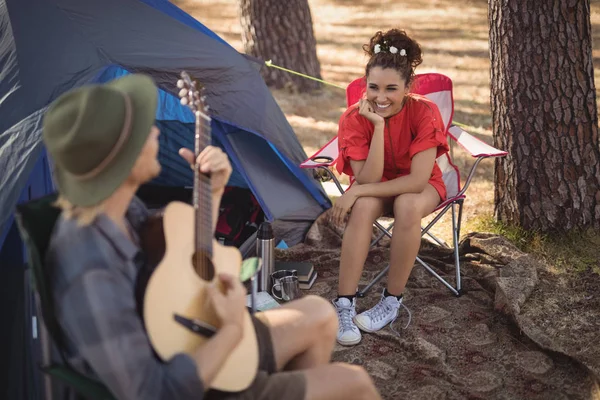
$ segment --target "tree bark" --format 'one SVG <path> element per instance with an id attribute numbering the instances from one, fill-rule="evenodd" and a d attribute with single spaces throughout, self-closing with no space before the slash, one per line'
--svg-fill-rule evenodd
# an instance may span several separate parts
<path id="1" fill-rule="evenodd" d="M 509 156 L 496 160 L 495 177 L 495 216 L 501 221 L 544 233 L 592 228 L 598 229 L 600 225 L 600 146 L 598 134 L 598 120 L 592 59 L 590 9 L 590 0 L 489 0 L 491 72 L 491 103 L 495 146 L 509 151 Z"/>
<path id="2" fill-rule="evenodd" d="M 272 60 L 273 64 L 321 79 L 320 65 L 316 51 L 316 41 L 314 36 L 312 19 L 308 0 L 240 0 L 240 16 L 242 28 L 242 41 L 246 54 L 265 60 Z M 322 87 L 319 82 L 305 78 L 278 69 L 262 66 L 261 73 L 267 85 L 276 88 L 291 87 L 301 92 L 306 92 Z"/>

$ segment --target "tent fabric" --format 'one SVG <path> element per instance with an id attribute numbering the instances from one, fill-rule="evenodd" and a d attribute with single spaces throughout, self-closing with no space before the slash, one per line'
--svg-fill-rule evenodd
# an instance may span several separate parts
<path id="1" fill-rule="evenodd" d="M 211 125 L 215 143 L 227 151 L 233 162 L 235 171 L 230 184 L 250 187 L 269 219 L 285 221 L 312 221 L 331 204 L 323 189 L 308 173 L 297 168 L 306 156 L 291 127 L 264 83 L 255 64 L 193 18 L 166 0 L 0 0 L 0 171 L 0 249 L 11 224 L 12 214 L 17 203 L 31 197 L 26 195 L 31 189 L 31 176 L 42 172 L 33 170 L 45 151 L 41 142 L 41 128 L 44 111 L 51 102 L 67 90 L 92 82 L 105 82 L 127 73 L 140 72 L 150 74 L 160 88 L 160 101 L 156 123 L 162 130 L 161 143 L 164 147 L 159 156 L 164 171 L 156 181 L 161 184 L 180 186 L 192 184 L 192 174 L 175 152 L 181 144 L 191 147 L 194 129 L 192 112 L 178 103 L 176 83 L 181 70 L 185 70 L 203 83 L 213 121 Z M 54 189 L 50 182 L 43 182 L 45 193 Z"/>

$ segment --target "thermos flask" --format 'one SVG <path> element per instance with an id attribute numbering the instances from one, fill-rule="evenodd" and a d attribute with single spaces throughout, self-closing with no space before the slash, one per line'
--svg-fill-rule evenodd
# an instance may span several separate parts
<path id="1" fill-rule="evenodd" d="M 262 266 L 258 275 L 258 291 L 266 291 L 270 292 L 271 288 L 271 274 L 274 269 L 274 236 L 272 226 L 270 223 L 265 221 L 259 227 L 257 235 L 257 256 L 261 258 Z"/>

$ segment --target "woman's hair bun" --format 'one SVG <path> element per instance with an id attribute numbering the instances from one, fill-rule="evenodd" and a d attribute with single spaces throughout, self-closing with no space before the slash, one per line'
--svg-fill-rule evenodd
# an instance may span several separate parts
<path id="1" fill-rule="evenodd" d="M 363 50 L 372 58 L 376 57 L 387 58 L 396 58 L 399 65 L 406 64 L 413 70 L 422 63 L 422 52 L 420 46 L 417 41 L 409 37 L 404 30 L 396 29 L 391 29 L 385 32 L 377 31 L 368 44 L 363 45 Z"/>

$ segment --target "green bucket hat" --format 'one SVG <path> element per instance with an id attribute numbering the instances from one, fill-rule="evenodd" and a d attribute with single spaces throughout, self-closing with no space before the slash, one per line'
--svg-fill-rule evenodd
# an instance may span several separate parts
<path id="1" fill-rule="evenodd" d="M 43 139 L 55 165 L 54 175 L 61 194 L 74 205 L 86 207 L 98 204 L 110 196 L 128 177 L 146 141 L 154 121 L 157 104 L 157 88 L 150 77 L 139 74 L 131 74 L 102 85 L 88 85 L 67 92 L 54 101 L 46 112 L 43 123 Z"/>

